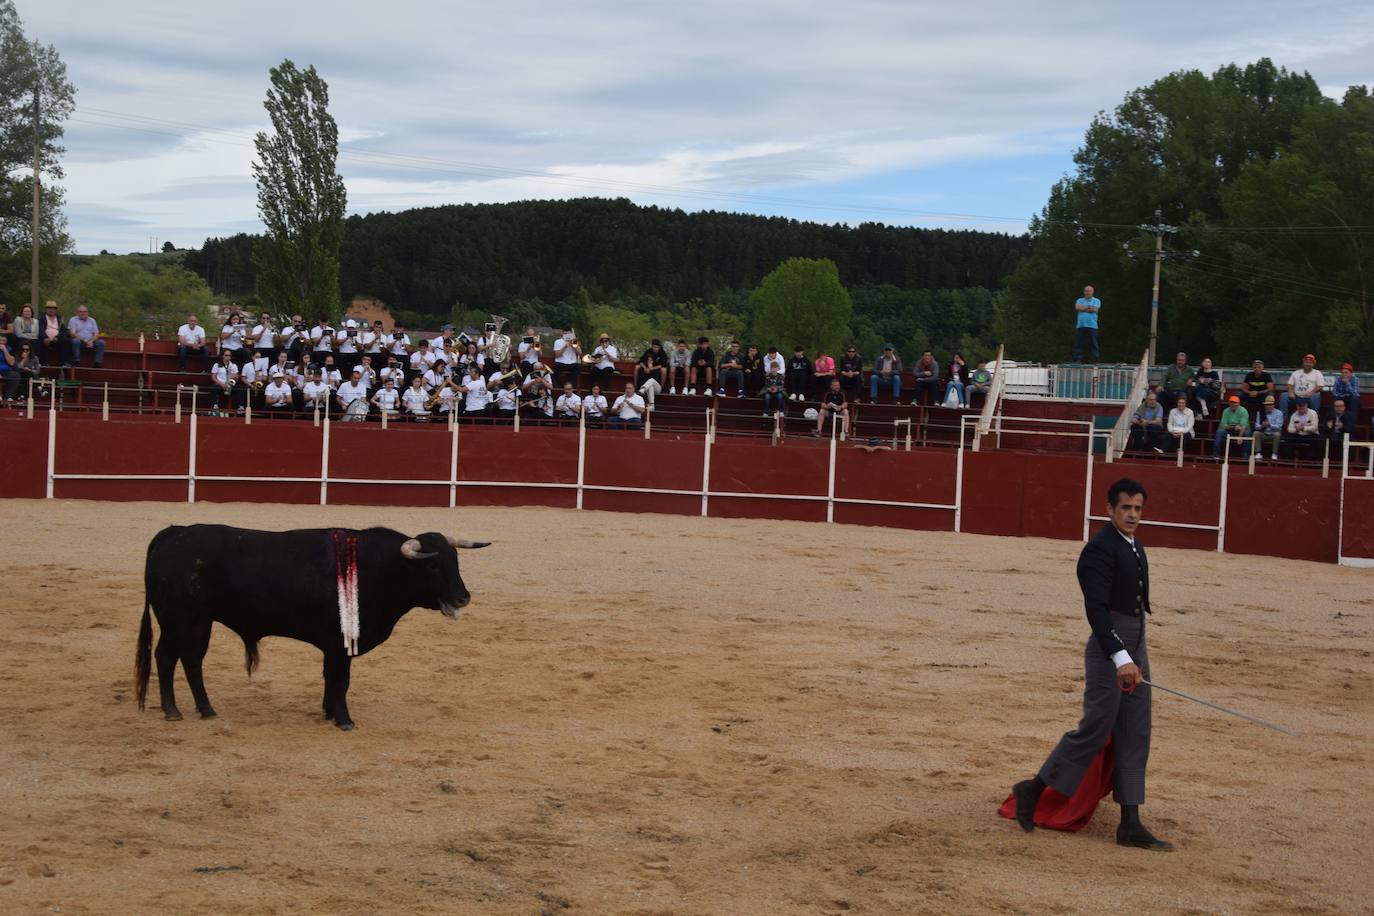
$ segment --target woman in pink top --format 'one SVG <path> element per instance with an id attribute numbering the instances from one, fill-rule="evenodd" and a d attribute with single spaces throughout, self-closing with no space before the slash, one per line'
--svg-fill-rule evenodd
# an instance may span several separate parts
<path id="1" fill-rule="evenodd" d="M 818 392 L 828 392 L 830 380 L 835 378 L 835 361 L 823 348 L 818 351 L 818 356 L 814 361 L 814 382 Z"/>

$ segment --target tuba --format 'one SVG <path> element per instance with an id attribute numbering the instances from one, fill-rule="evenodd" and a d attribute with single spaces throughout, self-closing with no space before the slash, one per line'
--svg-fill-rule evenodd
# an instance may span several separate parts
<path id="1" fill-rule="evenodd" d="M 509 336 L 501 333 L 502 328 L 508 319 L 504 317 L 492 314 L 492 321 L 487 328 L 494 334 L 487 346 L 488 356 L 498 363 L 504 361 L 511 347 L 511 340 Z"/>

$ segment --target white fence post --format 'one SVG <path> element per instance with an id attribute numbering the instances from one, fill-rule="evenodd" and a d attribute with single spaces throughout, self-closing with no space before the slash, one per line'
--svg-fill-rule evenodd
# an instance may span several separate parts
<path id="1" fill-rule="evenodd" d="M 47 458 L 47 470 L 46 499 L 54 499 L 55 469 L 56 425 L 57 416 L 55 395 L 56 387 L 55 383 L 52 387 L 52 397 L 49 415 Z"/>
<path id="2" fill-rule="evenodd" d="M 453 424 L 450 431 L 451 435 L 450 463 L 449 498 L 449 508 L 456 508 L 457 477 L 458 445 L 459 434 L 457 425 Z"/>
<path id="3" fill-rule="evenodd" d="M 187 498 L 188 504 L 194 504 L 196 499 L 197 452 L 198 448 L 198 417 L 196 412 L 193 408 L 190 418 L 188 444 L 188 468 L 187 479 L 188 483 Z"/>
<path id="4" fill-rule="evenodd" d="M 832 436 L 830 442 L 830 448 L 828 474 L 827 505 L 826 518 L 827 523 L 833 523 L 836 475 L 837 441 L 833 434 L 833 421 L 832 424 Z"/>
<path id="5" fill-rule="evenodd" d="M 701 517 L 708 517 L 709 491 L 712 438 L 709 428 L 709 409 L 708 412 L 708 430 L 703 440 L 704 453 L 703 462 L 703 473 L 701 491 Z"/>
<path id="6" fill-rule="evenodd" d="M 330 420 L 327 411 L 323 423 L 322 440 L 319 505 L 327 505 L 329 455 L 330 447 Z"/>
<path id="7" fill-rule="evenodd" d="M 577 482 L 575 508 L 579 510 L 583 509 L 585 459 L 585 448 L 586 436 L 585 413 L 579 411 L 577 470 Z M 646 411 L 645 421 L 647 430 L 648 415 Z"/>

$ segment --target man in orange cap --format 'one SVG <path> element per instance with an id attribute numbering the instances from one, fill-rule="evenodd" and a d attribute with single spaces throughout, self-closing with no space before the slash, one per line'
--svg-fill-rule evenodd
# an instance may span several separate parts
<path id="1" fill-rule="evenodd" d="M 1248 459 L 1251 446 L 1249 414 L 1241 404 L 1239 396 L 1231 395 L 1228 400 L 1226 409 L 1222 412 L 1214 442 L 1213 454 L 1218 457 L 1222 456 L 1225 442 L 1228 437 L 1237 439 L 1241 449 L 1241 457 Z"/>

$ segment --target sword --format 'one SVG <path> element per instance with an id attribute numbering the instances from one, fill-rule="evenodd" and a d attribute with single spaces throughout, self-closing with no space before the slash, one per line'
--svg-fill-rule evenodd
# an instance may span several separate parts
<path id="1" fill-rule="evenodd" d="M 1298 733 L 1287 728 L 1197 697 L 1158 684 L 1142 678 L 1142 683 L 1152 687 L 1219 711 L 1245 720 L 1264 727 L 1269 728 L 1294 737 L 1299 737 Z"/>

